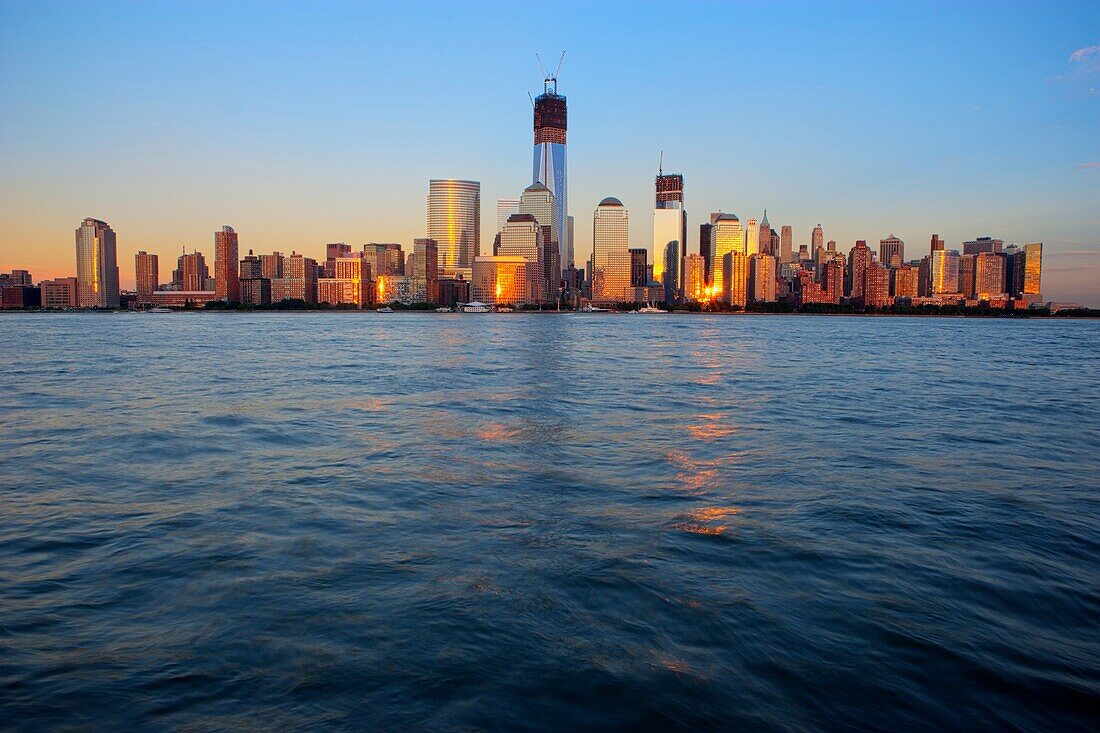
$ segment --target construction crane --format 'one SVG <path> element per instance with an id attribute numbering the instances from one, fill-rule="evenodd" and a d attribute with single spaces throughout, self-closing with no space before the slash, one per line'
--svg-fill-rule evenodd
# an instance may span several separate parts
<path id="1" fill-rule="evenodd" d="M 544 77 L 544 92 L 547 93 L 557 94 L 556 88 L 558 71 L 559 72 L 565 56 L 565 51 L 563 51 L 558 64 L 555 70 L 552 74 L 547 74 L 538 52 L 535 53 L 540 69 Z"/>

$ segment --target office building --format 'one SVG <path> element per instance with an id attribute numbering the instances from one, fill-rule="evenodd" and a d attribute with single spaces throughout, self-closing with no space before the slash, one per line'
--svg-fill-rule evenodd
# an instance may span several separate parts
<path id="1" fill-rule="evenodd" d="M 812 231 L 810 249 L 809 253 L 811 258 L 812 258 L 817 249 L 821 248 L 823 244 L 823 231 L 821 225 L 817 224 Z"/>
<path id="2" fill-rule="evenodd" d="M 541 250 L 537 259 L 538 265 L 544 281 L 543 293 L 545 301 L 556 301 L 559 292 L 562 266 L 558 224 L 557 205 L 553 192 L 545 185 L 537 181 L 525 189 L 520 198 L 519 213 L 523 215 L 531 215 L 541 230 Z M 534 273 L 529 270 L 527 274 L 532 278 Z"/>
<path id="3" fill-rule="evenodd" d="M 110 226 L 105 222 L 90 217 L 85 219 L 75 232 L 78 291 L 77 296 L 78 308 L 116 308 L 120 306 L 119 274 L 117 264 L 116 236 Z"/>
<path id="4" fill-rule="evenodd" d="M 629 252 L 631 256 L 631 270 L 630 287 L 640 287 L 648 285 L 649 274 L 648 261 L 648 249 L 644 248 L 630 248 Z"/>
<path id="5" fill-rule="evenodd" d="M 974 285 L 972 291 L 973 296 L 981 300 L 989 300 L 1002 297 L 1004 293 L 1006 258 L 1000 254 L 988 251 L 982 251 L 974 256 Z"/>
<path id="6" fill-rule="evenodd" d="M 891 270 L 891 286 L 890 293 L 892 297 L 913 299 L 919 297 L 919 269 L 909 264 L 904 264 Z"/>
<path id="7" fill-rule="evenodd" d="M 139 302 L 147 302 L 147 296 L 159 288 L 159 255 L 148 253 L 144 251 L 138 251 L 135 256 L 135 292 Z"/>
<path id="8" fill-rule="evenodd" d="M 41 304 L 43 308 L 66 309 L 77 307 L 78 279 L 74 277 L 64 277 L 40 282 L 39 287 L 41 294 Z"/>
<path id="9" fill-rule="evenodd" d="M 1024 296 L 1037 296 L 1041 294 L 1041 275 L 1043 243 L 1029 243 L 1024 245 L 1024 271 L 1023 292 Z"/>
<path id="10" fill-rule="evenodd" d="M 238 235 L 231 226 L 223 226 L 220 231 L 215 232 L 215 291 L 218 298 L 230 302 L 240 302 L 238 275 Z"/>
<path id="11" fill-rule="evenodd" d="M 963 243 L 963 255 L 976 255 L 980 253 L 1002 253 L 1003 240 L 988 237 L 980 237 L 975 240 L 968 241 Z"/>
<path id="12" fill-rule="evenodd" d="M 957 292 L 968 298 L 973 297 L 975 284 L 975 254 L 963 254 L 958 257 L 958 283 Z"/>
<path id="13" fill-rule="evenodd" d="M 655 204 L 653 220 L 653 237 L 652 241 L 653 267 L 652 279 L 663 285 L 666 268 L 666 250 L 669 242 L 676 242 L 677 252 L 677 278 L 672 287 L 678 292 L 683 285 L 679 280 L 679 259 L 686 255 L 687 217 L 684 201 L 684 182 L 682 174 L 664 174 L 660 168 L 655 181 Z"/>
<path id="14" fill-rule="evenodd" d="M 885 266 L 891 268 L 896 268 L 902 265 L 904 261 L 904 242 L 892 234 L 887 238 L 880 240 L 879 257 L 879 262 Z"/>
<path id="15" fill-rule="evenodd" d="M 732 306 L 744 307 L 747 303 L 749 271 L 749 258 L 742 250 L 734 249 L 725 252 L 722 257 L 722 277 L 719 285 L 722 301 Z"/>
<path id="16" fill-rule="evenodd" d="M 788 263 L 794 261 L 793 241 L 792 226 L 781 226 L 779 257 L 781 263 Z"/>
<path id="17" fill-rule="evenodd" d="M 544 92 L 534 99 L 534 138 L 532 183 L 542 183 L 553 193 L 556 205 L 555 233 L 567 232 L 568 207 L 566 146 L 567 140 L 567 104 L 566 97 L 558 94 L 556 74 L 550 74 L 544 80 Z M 557 260 L 563 267 L 573 265 L 572 254 L 559 242 L 560 249 Z"/>
<path id="18" fill-rule="evenodd" d="M 528 278 L 528 267 L 534 264 L 528 258 L 520 256 L 495 255 L 476 257 L 473 263 L 470 287 L 471 300 L 482 303 L 511 306 L 537 303 L 542 291 L 541 278 Z"/>
<path id="19" fill-rule="evenodd" d="M 864 306 L 878 308 L 886 307 L 892 304 L 892 299 L 889 293 L 889 280 L 890 270 L 880 262 L 872 261 L 867 264 L 863 274 L 860 300 Z"/>
<path id="20" fill-rule="evenodd" d="M 335 259 L 351 255 L 352 250 L 351 245 L 341 242 L 326 244 L 326 257 L 323 274 L 324 278 L 334 278 L 335 268 L 334 263 Z"/>
<path id="21" fill-rule="evenodd" d="M 600 202 L 593 215 L 592 299 L 607 302 L 621 302 L 627 298 L 626 291 L 630 288 L 632 259 L 629 250 L 629 214 L 619 199 L 608 196 Z"/>
<path id="22" fill-rule="evenodd" d="M 712 260 L 710 254 L 710 240 L 712 227 L 713 225 L 709 223 L 701 223 L 699 230 L 699 254 L 702 258 L 704 263 L 704 285 L 709 287 L 712 280 Z"/>
<path id="23" fill-rule="evenodd" d="M 427 227 L 427 237 L 436 240 L 438 246 L 440 269 L 446 273 L 453 273 L 458 269 L 470 268 L 474 258 L 480 254 L 480 182 L 452 179 L 432 179 L 429 184 Z"/>
<path id="24" fill-rule="evenodd" d="M 685 279 L 684 299 L 689 302 L 700 302 L 707 299 L 707 290 L 705 260 L 701 254 L 690 254 L 684 259 Z"/>
<path id="25" fill-rule="evenodd" d="M 865 240 L 858 240 L 849 253 L 847 271 L 846 295 L 851 299 L 859 299 L 863 298 L 864 276 L 865 272 L 872 260 L 872 253 Z"/>
<path id="26" fill-rule="evenodd" d="M 957 294 L 959 282 L 958 268 L 959 264 L 959 253 L 955 250 L 946 250 L 941 248 L 933 250 L 931 254 L 930 270 L 931 284 L 931 295 L 935 296 L 943 294 Z"/>
<path id="27" fill-rule="evenodd" d="M 745 247 L 744 234 L 739 218 L 734 214 L 721 213 L 713 220 L 710 234 L 711 238 L 710 254 L 712 259 L 712 284 L 716 292 L 725 302 L 729 302 L 728 298 L 729 288 L 724 279 L 725 274 L 724 261 L 725 255 L 731 252 L 735 252 L 746 255 Z"/>
<path id="28" fill-rule="evenodd" d="M 776 274 L 776 260 L 773 256 L 763 253 L 758 253 L 750 256 L 749 265 L 748 301 L 754 303 L 775 302 L 777 281 Z"/>

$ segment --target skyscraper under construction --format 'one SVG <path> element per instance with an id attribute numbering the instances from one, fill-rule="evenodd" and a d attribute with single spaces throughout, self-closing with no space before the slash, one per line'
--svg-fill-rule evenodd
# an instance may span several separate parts
<path id="1" fill-rule="evenodd" d="M 559 262 L 564 266 L 573 266 L 573 246 L 568 225 L 566 144 L 567 110 L 566 97 L 557 93 L 556 71 L 544 77 L 544 92 L 534 99 L 534 124 L 533 183 L 542 183 L 553 193 L 557 206 L 557 217 L 556 228 L 559 235 Z"/>

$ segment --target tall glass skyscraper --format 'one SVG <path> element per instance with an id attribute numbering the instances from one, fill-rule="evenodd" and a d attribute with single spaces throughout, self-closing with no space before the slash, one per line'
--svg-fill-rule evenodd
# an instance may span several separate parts
<path id="1" fill-rule="evenodd" d="M 467 269 L 472 267 L 474 258 L 480 254 L 480 182 L 451 179 L 432 179 L 430 183 L 427 211 L 427 237 L 436 241 L 438 245 L 439 268 L 446 273 L 452 273 L 457 269 Z"/>
<path id="2" fill-rule="evenodd" d="M 653 280 L 664 285 L 666 250 L 669 243 L 675 241 L 681 257 L 686 256 L 687 216 L 684 208 L 683 185 L 683 176 L 679 174 L 664 174 L 660 169 L 655 181 L 655 202 L 653 226 Z M 679 278 L 680 266 L 676 266 L 676 288 L 682 290 L 683 284 Z"/>
<path id="3" fill-rule="evenodd" d="M 631 255 L 629 249 L 629 215 L 621 201 L 613 197 L 607 197 L 600 202 L 593 215 L 592 296 L 595 300 L 614 302 L 624 301 L 631 282 Z"/>
<path id="4" fill-rule="evenodd" d="M 118 308 L 120 304 L 119 279 L 115 233 L 107 223 L 93 218 L 86 218 L 75 231 L 77 275 L 77 306 L 83 308 Z"/>
<path id="5" fill-rule="evenodd" d="M 533 183 L 543 183 L 553 193 L 557 204 L 557 215 L 556 230 L 561 241 L 572 230 L 568 227 L 566 141 L 567 115 L 566 97 L 557 94 L 557 79 L 552 74 L 544 79 L 544 93 L 534 99 L 534 122 Z M 571 242 L 559 241 L 559 261 L 567 266 L 573 266 Z"/>

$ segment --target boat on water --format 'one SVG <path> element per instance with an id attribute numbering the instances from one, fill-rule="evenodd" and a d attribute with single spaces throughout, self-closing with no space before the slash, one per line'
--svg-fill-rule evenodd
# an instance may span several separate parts
<path id="1" fill-rule="evenodd" d="M 586 305 L 579 309 L 579 312 L 586 313 L 605 313 L 610 311 L 605 308 L 595 307 L 590 304 L 586 304 Z"/>
<path id="2" fill-rule="evenodd" d="M 380 308 L 375 312 L 382 313 L 392 313 L 395 311 L 390 307 L 386 306 L 381 308 Z"/>
<path id="3" fill-rule="evenodd" d="M 454 312 L 454 308 L 447 306 L 442 306 L 438 308 L 437 307 L 436 312 L 439 313 L 450 313 Z"/>
<path id="4" fill-rule="evenodd" d="M 649 304 L 641 308 L 636 311 L 631 311 L 631 313 L 646 314 L 659 314 L 668 313 L 668 311 L 658 308 Z"/>
<path id="5" fill-rule="evenodd" d="M 505 306 L 497 306 L 495 310 L 500 313 L 510 313 L 514 311 L 513 307 Z"/>
<path id="6" fill-rule="evenodd" d="M 169 313 L 173 312 L 172 309 L 163 307 L 154 307 L 142 312 L 151 313 Z"/>
<path id="7" fill-rule="evenodd" d="M 493 307 L 485 303 L 475 301 L 460 305 L 461 311 L 464 313 L 490 313 Z"/>

